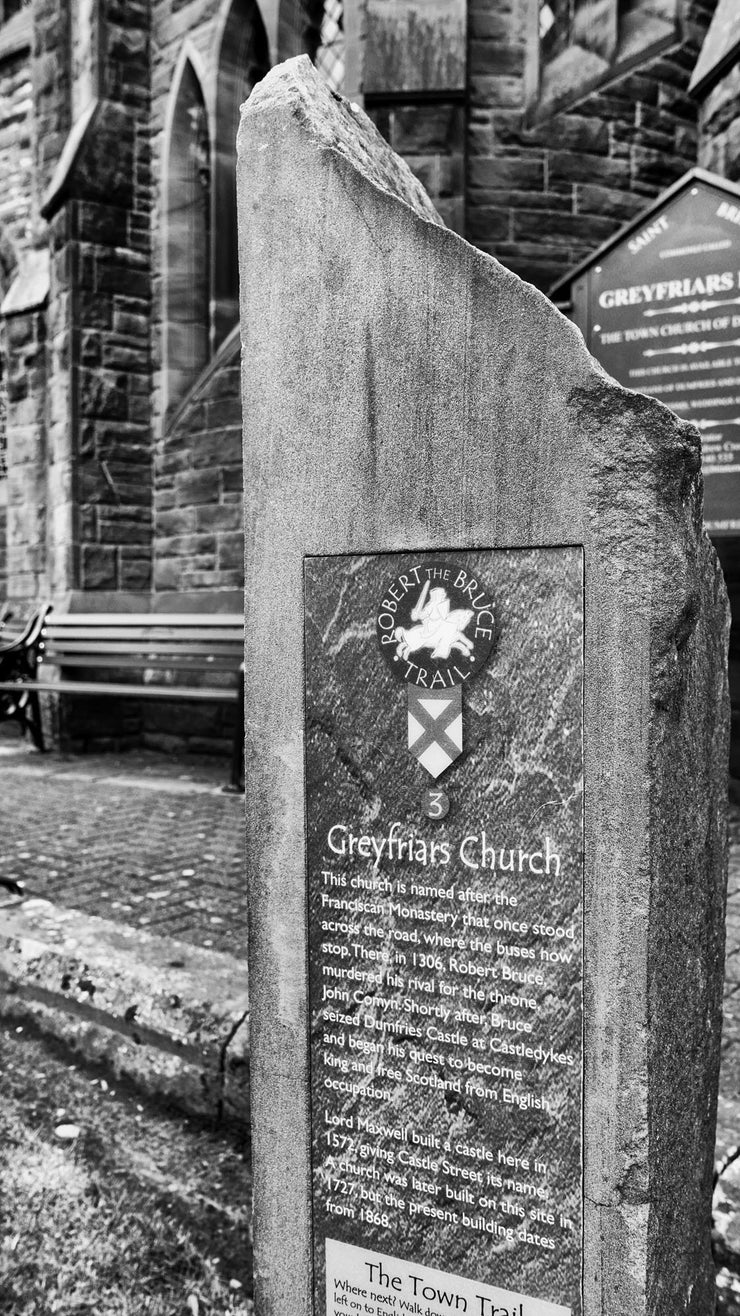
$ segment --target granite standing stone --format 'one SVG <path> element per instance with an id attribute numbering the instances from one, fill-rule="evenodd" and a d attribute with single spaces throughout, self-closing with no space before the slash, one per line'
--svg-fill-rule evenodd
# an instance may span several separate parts
<path id="1" fill-rule="evenodd" d="M 326 90 L 305 58 L 274 69 L 251 95 L 238 138 L 245 459 L 247 792 L 256 1295 L 257 1316 L 308 1316 L 313 1307 L 304 758 L 304 559 L 316 555 L 583 547 L 585 623 L 584 726 L 585 804 L 584 937 L 583 1316 L 709 1316 L 714 1286 L 709 1231 L 722 978 L 727 741 L 726 596 L 712 547 L 703 532 L 699 435 L 660 404 L 620 388 L 591 360 L 580 335 L 540 294 L 442 226 L 423 190 L 358 109 Z M 353 768 L 355 745 L 338 745 Z"/>

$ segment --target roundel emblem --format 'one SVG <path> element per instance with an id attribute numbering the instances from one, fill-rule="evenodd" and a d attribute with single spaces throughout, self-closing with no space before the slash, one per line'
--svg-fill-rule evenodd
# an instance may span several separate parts
<path id="1" fill-rule="evenodd" d="M 381 653 L 394 675 L 411 684 L 431 690 L 448 688 L 460 685 L 478 672 L 489 657 L 494 641 L 495 615 L 492 595 L 483 582 L 453 561 L 435 558 L 420 562 L 391 580 L 385 588 L 376 616 L 376 631 Z"/>

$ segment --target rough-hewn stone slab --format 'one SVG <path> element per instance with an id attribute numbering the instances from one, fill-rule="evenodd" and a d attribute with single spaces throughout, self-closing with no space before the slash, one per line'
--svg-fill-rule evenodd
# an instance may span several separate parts
<path id="1" fill-rule="evenodd" d="M 140 1084 L 147 1092 L 173 1099 L 188 1110 L 247 1123 L 249 1116 L 248 1018 L 249 1010 L 246 967 L 228 956 L 110 922 L 36 899 L 2 911 L 0 934 L 0 1013 L 11 1018 L 28 1018 L 89 1060 L 105 1062 L 114 1072 Z"/>
<path id="2" fill-rule="evenodd" d="M 584 1315 L 589 1316 L 707 1316 L 714 1304 L 709 1219 L 722 981 L 727 713 L 725 592 L 711 546 L 701 530 L 700 436 L 661 405 L 617 386 L 590 358 L 577 331 L 536 291 L 441 226 L 411 176 L 360 113 L 326 92 L 304 59 L 272 71 L 245 108 L 239 146 L 247 549 L 247 807 L 250 894 L 256 1289 L 259 1316 L 306 1316 L 311 1309 L 304 857 L 302 565 L 305 554 L 582 544 L 585 554 L 585 899 Z"/>

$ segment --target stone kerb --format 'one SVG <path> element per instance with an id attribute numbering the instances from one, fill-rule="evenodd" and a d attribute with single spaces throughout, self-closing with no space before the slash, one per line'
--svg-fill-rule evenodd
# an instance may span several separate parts
<path id="1" fill-rule="evenodd" d="M 279 66 L 256 88 L 244 110 L 239 140 L 246 563 L 245 595 L 250 611 L 246 658 L 252 1101 L 255 1192 L 255 1283 L 258 1316 L 307 1316 L 312 1309 L 303 735 L 303 560 L 310 555 L 582 545 L 585 565 L 585 765 L 583 1227 L 583 1316 L 707 1316 L 714 1308 L 709 1226 L 722 986 L 727 740 L 727 600 L 713 550 L 703 531 L 699 435 L 662 405 L 616 386 L 589 357 L 579 333 L 538 292 L 443 227 L 417 183 L 358 110 L 325 90 L 305 59 Z"/>
<path id="2" fill-rule="evenodd" d="M 246 1125 L 249 1119 L 248 996 L 246 968 L 228 956 L 90 916 L 37 899 L 4 910 L 0 944 L 0 1013 L 4 1018 L 28 1020 L 90 1061 L 103 1063 L 115 1073 L 140 1085 L 147 1093 L 174 1101 L 187 1111 Z"/>

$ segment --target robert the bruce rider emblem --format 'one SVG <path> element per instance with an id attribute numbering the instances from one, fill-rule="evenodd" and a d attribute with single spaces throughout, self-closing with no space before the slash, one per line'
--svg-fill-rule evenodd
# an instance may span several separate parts
<path id="1" fill-rule="evenodd" d="M 393 674 L 408 683 L 408 747 L 432 778 L 438 778 L 463 751 L 462 685 L 479 671 L 488 658 L 494 641 L 494 607 L 491 593 L 481 581 L 467 569 L 447 560 L 434 558 L 422 561 L 396 576 L 387 586 L 377 614 L 376 630 L 381 651 Z"/>

